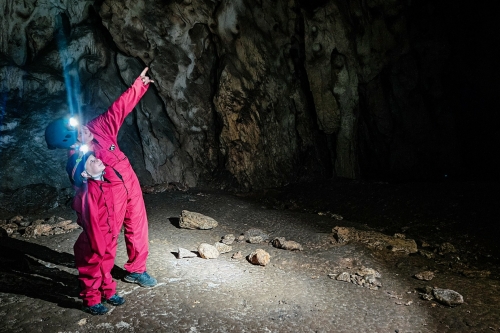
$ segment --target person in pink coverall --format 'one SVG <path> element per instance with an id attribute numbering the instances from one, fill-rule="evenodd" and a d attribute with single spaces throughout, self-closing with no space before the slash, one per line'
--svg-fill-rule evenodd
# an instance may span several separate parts
<path id="1" fill-rule="evenodd" d="M 72 207 L 77 214 L 77 222 L 83 229 L 74 245 L 75 264 L 78 270 L 81 289 L 80 296 L 83 301 L 83 310 L 94 315 L 101 315 L 107 313 L 108 309 L 100 302 L 104 299 L 106 303 L 116 306 L 122 305 L 126 300 L 116 294 L 116 284 L 111 275 L 115 260 L 119 230 L 115 215 L 112 185 L 104 176 L 105 167 L 101 160 L 95 158 L 92 152 L 84 153 L 80 152 L 71 156 L 68 160 L 66 168 L 71 181 L 78 189 L 76 195 L 73 200 Z"/>
<path id="2" fill-rule="evenodd" d="M 146 272 L 146 263 L 149 251 L 148 236 L 148 222 L 142 192 L 139 181 L 128 159 L 118 146 L 117 138 L 119 130 L 127 116 L 134 108 L 148 89 L 150 83 L 154 82 L 146 75 L 148 68 L 146 67 L 132 85 L 109 107 L 107 111 L 88 122 L 85 126 L 81 126 L 78 136 L 78 141 L 88 145 L 90 150 L 94 151 L 97 158 L 103 161 L 106 166 L 105 172 L 112 185 L 115 203 L 116 217 L 120 228 L 123 221 L 128 260 L 124 267 L 129 274 L 125 276 L 124 281 L 138 284 L 144 287 L 152 287 L 158 282 Z"/>
<path id="3" fill-rule="evenodd" d="M 124 278 L 125 282 L 136 283 L 144 287 L 151 287 L 156 285 L 157 281 L 146 272 L 146 263 L 149 251 L 148 236 L 148 222 L 141 188 L 137 177 L 128 159 L 118 146 L 117 138 L 119 130 L 128 114 L 130 114 L 147 90 L 152 80 L 146 75 L 148 68 L 146 67 L 130 87 L 109 107 L 107 111 L 93 119 L 85 125 L 77 127 L 70 125 L 69 119 L 63 118 L 54 121 L 46 128 L 45 137 L 49 149 L 64 148 L 74 153 L 75 145 L 86 144 L 105 165 L 106 178 L 111 182 L 114 199 L 116 218 L 119 230 L 124 226 L 125 241 L 128 256 L 128 260 L 124 266 L 127 274 Z"/>

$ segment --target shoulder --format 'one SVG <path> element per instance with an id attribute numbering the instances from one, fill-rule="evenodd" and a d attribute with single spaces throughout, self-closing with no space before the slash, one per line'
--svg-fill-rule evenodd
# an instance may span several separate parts
<path id="1" fill-rule="evenodd" d="M 102 182 L 96 180 L 90 179 L 88 179 L 87 182 L 87 191 L 88 195 L 95 197 L 95 196 L 99 196 L 102 191 L 101 186 L 101 184 Z"/>

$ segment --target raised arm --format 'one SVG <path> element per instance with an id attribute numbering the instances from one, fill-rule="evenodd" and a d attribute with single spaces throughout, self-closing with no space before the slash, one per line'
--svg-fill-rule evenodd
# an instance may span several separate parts
<path id="1" fill-rule="evenodd" d="M 90 121 L 86 126 L 94 133 L 100 133 L 116 137 L 120 128 L 128 114 L 133 110 L 147 90 L 150 83 L 155 82 L 145 75 L 149 68 L 146 67 L 132 85 L 109 107 L 107 111 Z"/>

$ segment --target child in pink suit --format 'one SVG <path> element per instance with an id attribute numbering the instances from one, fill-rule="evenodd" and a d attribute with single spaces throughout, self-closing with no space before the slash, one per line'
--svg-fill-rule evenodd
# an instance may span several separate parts
<path id="1" fill-rule="evenodd" d="M 75 263 L 78 270 L 81 289 L 80 296 L 83 301 L 83 310 L 94 315 L 101 315 L 108 312 L 108 308 L 101 303 L 103 301 L 115 306 L 121 305 L 126 301 L 116 294 L 116 283 L 110 274 L 115 260 L 119 230 L 116 218 L 112 186 L 105 176 L 105 165 L 90 152 L 85 153 L 81 152 L 72 155 L 68 160 L 66 169 L 73 185 L 78 188 L 72 206 L 77 214 L 77 222 L 83 229 L 74 245 Z"/>

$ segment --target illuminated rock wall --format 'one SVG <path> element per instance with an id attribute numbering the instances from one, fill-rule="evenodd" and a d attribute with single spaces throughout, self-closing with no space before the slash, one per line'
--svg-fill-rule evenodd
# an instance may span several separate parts
<path id="1" fill-rule="evenodd" d="M 144 185 L 179 181 L 192 187 L 204 185 L 250 189 L 277 186 L 318 177 L 375 178 L 406 176 L 426 177 L 460 164 L 453 114 L 446 105 L 443 79 L 450 50 L 438 21 L 440 11 L 427 4 L 412 4 L 407 1 L 249 1 L 243 0 L 207 1 L 195 0 L 173 1 L 61 1 L 57 4 L 13 0 L 1 3 L 0 91 L 1 133 L 0 145 L 2 189 L 13 189 L 34 183 L 46 183 L 60 188 L 70 186 L 64 171 L 65 151 L 48 151 L 43 136 L 45 127 L 52 120 L 69 112 L 80 113 L 88 119 L 104 111 L 147 65 L 155 83 L 123 126 L 119 140 Z"/>

